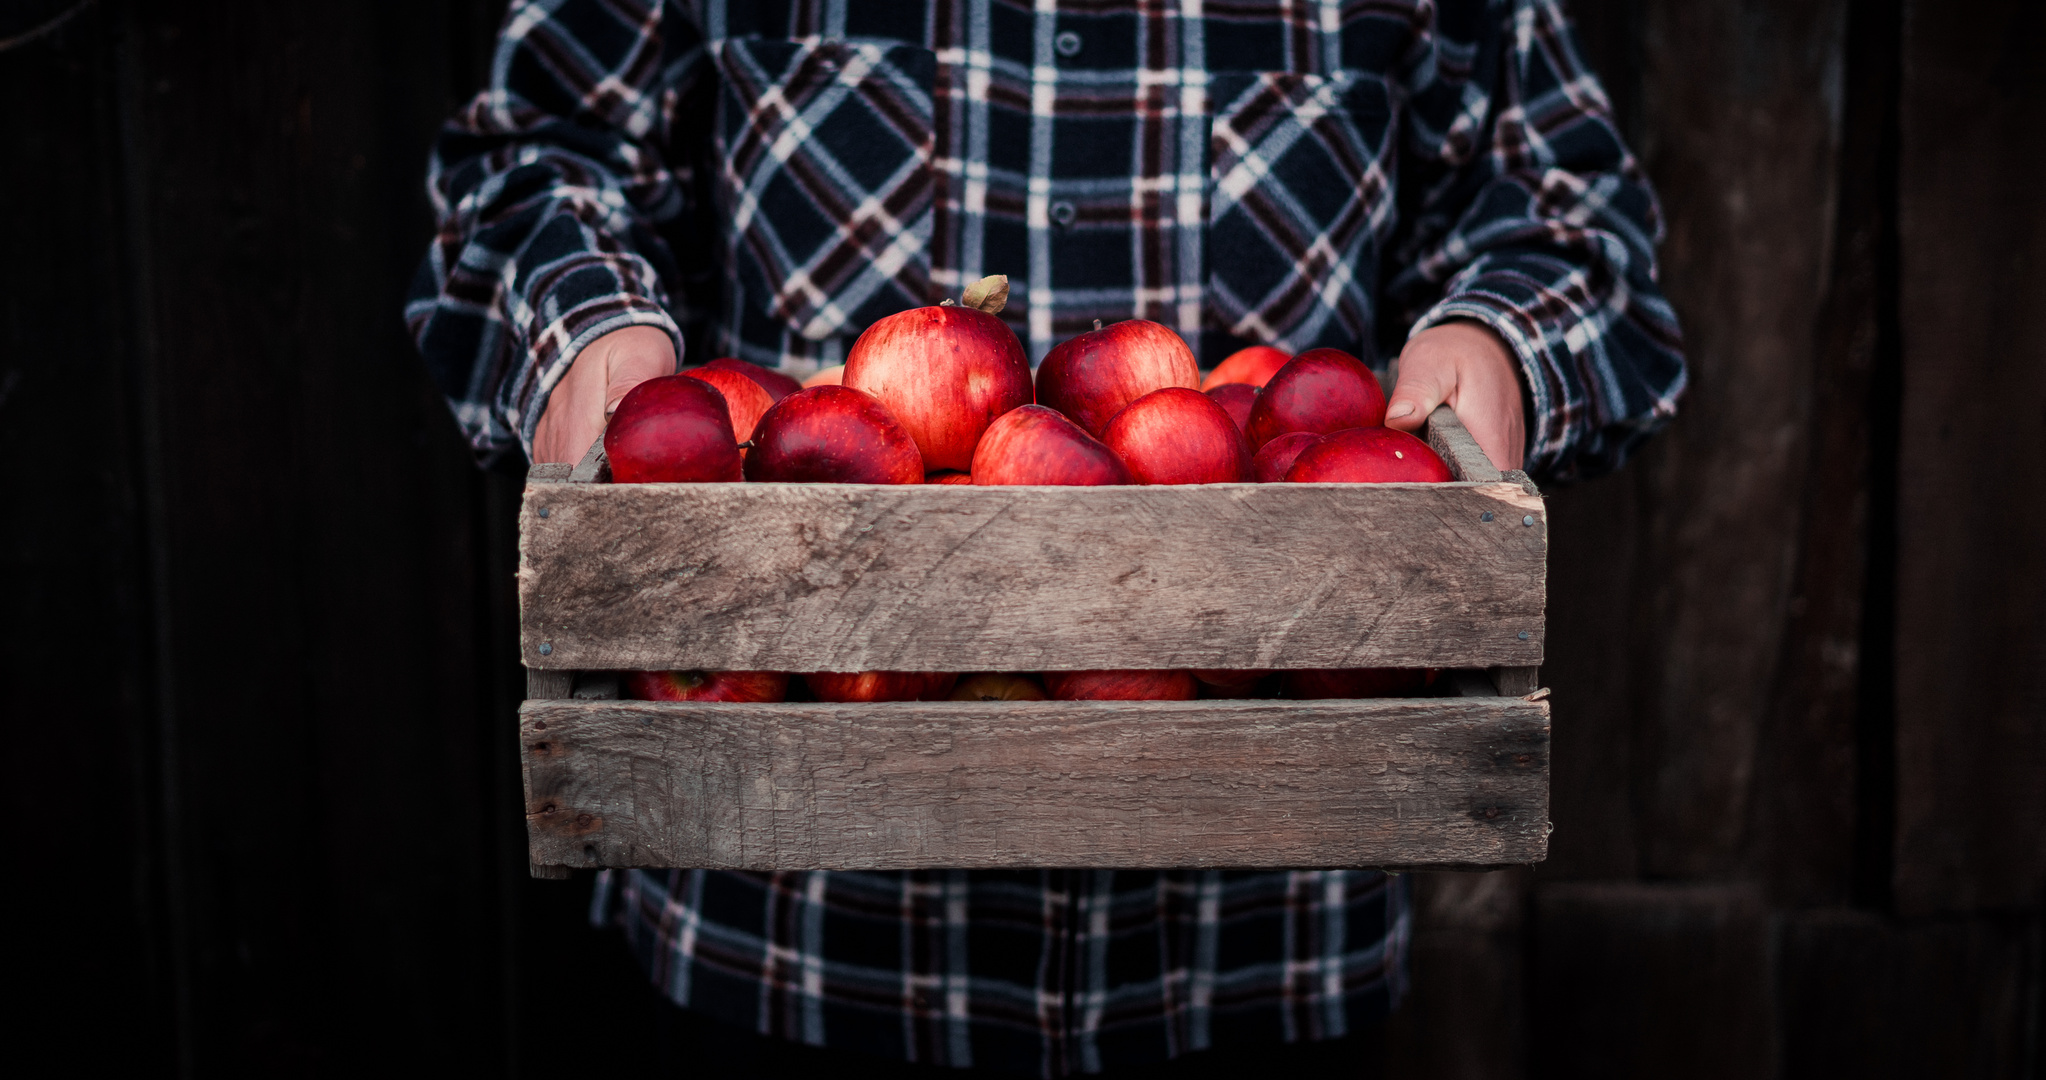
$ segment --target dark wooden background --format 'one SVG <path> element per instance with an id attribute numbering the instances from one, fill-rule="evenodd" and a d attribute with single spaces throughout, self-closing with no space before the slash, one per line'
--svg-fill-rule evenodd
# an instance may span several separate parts
<path id="1" fill-rule="evenodd" d="M 123 1067 L 141 1074 L 581 1073 L 645 1058 L 644 996 L 617 942 L 584 924 L 588 885 L 527 879 L 513 749 L 512 511 L 517 479 L 475 472 L 401 331 L 398 302 L 429 227 L 419 175 L 434 126 L 483 80 L 494 1 L 11 0 L 0 22 L 0 455 L 0 653 L 8 663 L 4 792 L 16 853 L 6 895 L 15 1046 L 57 1048 L 68 1074 Z M 1392 1025 L 1400 1077 L 2045 1076 L 2046 696 L 2046 471 L 2034 461 L 2046 432 L 2046 20 L 2029 0 L 1575 0 L 1585 43 L 1663 195 L 1671 223 L 1663 276 L 1683 317 L 1696 379 L 1682 419 L 1625 474 L 1554 494 L 1551 684 L 1556 702 L 1553 857 L 1532 870 L 1422 880 L 1413 1000 Z"/>

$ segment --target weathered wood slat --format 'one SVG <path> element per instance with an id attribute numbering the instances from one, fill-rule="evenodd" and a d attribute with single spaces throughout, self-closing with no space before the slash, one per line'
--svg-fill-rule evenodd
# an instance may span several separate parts
<path id="1" fill-rule="evenodd" d="M 951 670 L 1220 667 L 1531 666 L 1542 660 L 1547 518 L 1540 497 L 1515 484 L 1247 485 L 1069 488 L 743 484 L 643 485 L 529 483 L 521 514 L 522 660 L 531 667 L 584 669 Z"/>
<path id="2" fill-rule="evenodd" d="M 1441 404 L 1430 414 L 1425 430 L 1425 438 L 1429 445 L 1446 462 L 1456 480 L 1475 482 L 1496 482 L 1502 479 L 1502 473 L 1489 459 L 1449 406 Z"/>
<path id="3" fill-rule="evenodd" d="M 529 668 L 527 670 L 527 698 L 533 700 L 569 699 L 572 695 L 576 673 L 572 671 Z"/>
<path id="4" fill-rule="evenodd" d="M 600 436 L 588 449 L 579 463 L 575 465 L 569 476 L 569 482 L 583 484 L 603 483 L 608 481 L 610 477 L 608 462 L 604 449 L 603 441 Z"/>
<path id="5" fill-rule="evenodd" d="M 548 700 L 567 699 L 571 697 L 577 676 L 577 672 L 562 670 L 543 670 L 527 668 L 527 695 L 528 700 Z M 529 871 L 531 878 L 547 880 L 565 880 L 572 876 L 570 867 L 530 862 Z M 559 468 L 565 478 L 568 466 L 536 465 L 532 470 Z"/>
<path id="6" fill-rule="evenodd" d="M 1186 702 L 907 703 L 882 706 L 527 701 L 520 712 L 532 858 L 535 865 L 746 868 L 1491 866 L 1539 861 L 1547 849 L 1548 704 L 1501 697 L 1413 700 Z"/>
<path id="7" fill-rule="evenodd" d="M 1494 667 L 1489 674 L 1500 696 L 1520 697 L 1532 693 L 1539 688 L 1539 667 L 1524 666 L 1526 667 Z"/>

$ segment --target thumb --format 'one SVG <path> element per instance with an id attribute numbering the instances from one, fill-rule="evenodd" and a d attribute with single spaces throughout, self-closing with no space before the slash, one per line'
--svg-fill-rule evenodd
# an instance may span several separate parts
<path id="1" fill-rule="evenodd" d="M 630 327 L 603 339 L 612 346 L 606 357 L 605 417 L 615 411 L 622 398 L 633 388 L 650 379 L 673 374 L 677 371 L 676 349 L 671 337 L 661 327 Z"/>
<path id="2" fill-rule="evenodd" d="M 1436 407 L 1446 402 L 1457 387 L 1456 368 L 1433 350 L 1409 350 L 1401 359 L 1398 379 L 1387 408 L 1386 426 L 1410 432 L 1420 427 Z"/>

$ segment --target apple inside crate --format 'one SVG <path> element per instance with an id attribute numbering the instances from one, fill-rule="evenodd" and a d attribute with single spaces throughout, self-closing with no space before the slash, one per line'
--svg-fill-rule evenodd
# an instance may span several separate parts
<path id="1" fill-rule="evenodd" d="M 610 485 L 600 446 L 578 466 L 534 466 L 520 512 L 522 648 L 531 688 L 520 713 L 531 861 L 541 877 L 581 867 L 848 869 L 1047 867 L 1477 867 L 1535 863 L 1547 854 L 1550 702 L 1533 684 L 1544 646 L 1546 517 L 1541 496 L 1523 475 L 1494 469 L 1446 407 L 1431 417 L 1427 436 L 1456 479 L 1442 484 L 1237 484 L 1083 487 L 731 483 Z M 617 701 L 618 672 L 639 670 L 924 671 L 1386 668 L 1441 668 L 1453 694 L 1420 698 L 1105 702 L 711 703 Z"/>

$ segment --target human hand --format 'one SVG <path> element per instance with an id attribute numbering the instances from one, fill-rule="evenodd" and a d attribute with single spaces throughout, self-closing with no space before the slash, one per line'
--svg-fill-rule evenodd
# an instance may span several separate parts
<path id="1" fill-rule="evenodd" d="M 1521 469 L 1526 443 L 1526 421 L 1517 358 L 1495 332 L 1481 323 L 1457 320 L 1433 326 L 1411 337 L 1400 354 L 1397 384 L 1388 404 L 1386 426 L 1416 433 L 1437 405 L 1448 404 L 1488 457 L 1500 469 Z"/>
<path id="2" fill-rule="evenodd" d="M 638 324 L 607 333 L 589 344 L 578 354 L 567 373 L 555 384 L 534 434 L 534 462 L 579 462 L 602 433 L 610 415 L 624 395 L 642 381 L 675 373 L 678 362 L 673 339 L 665 328 Z"/>

